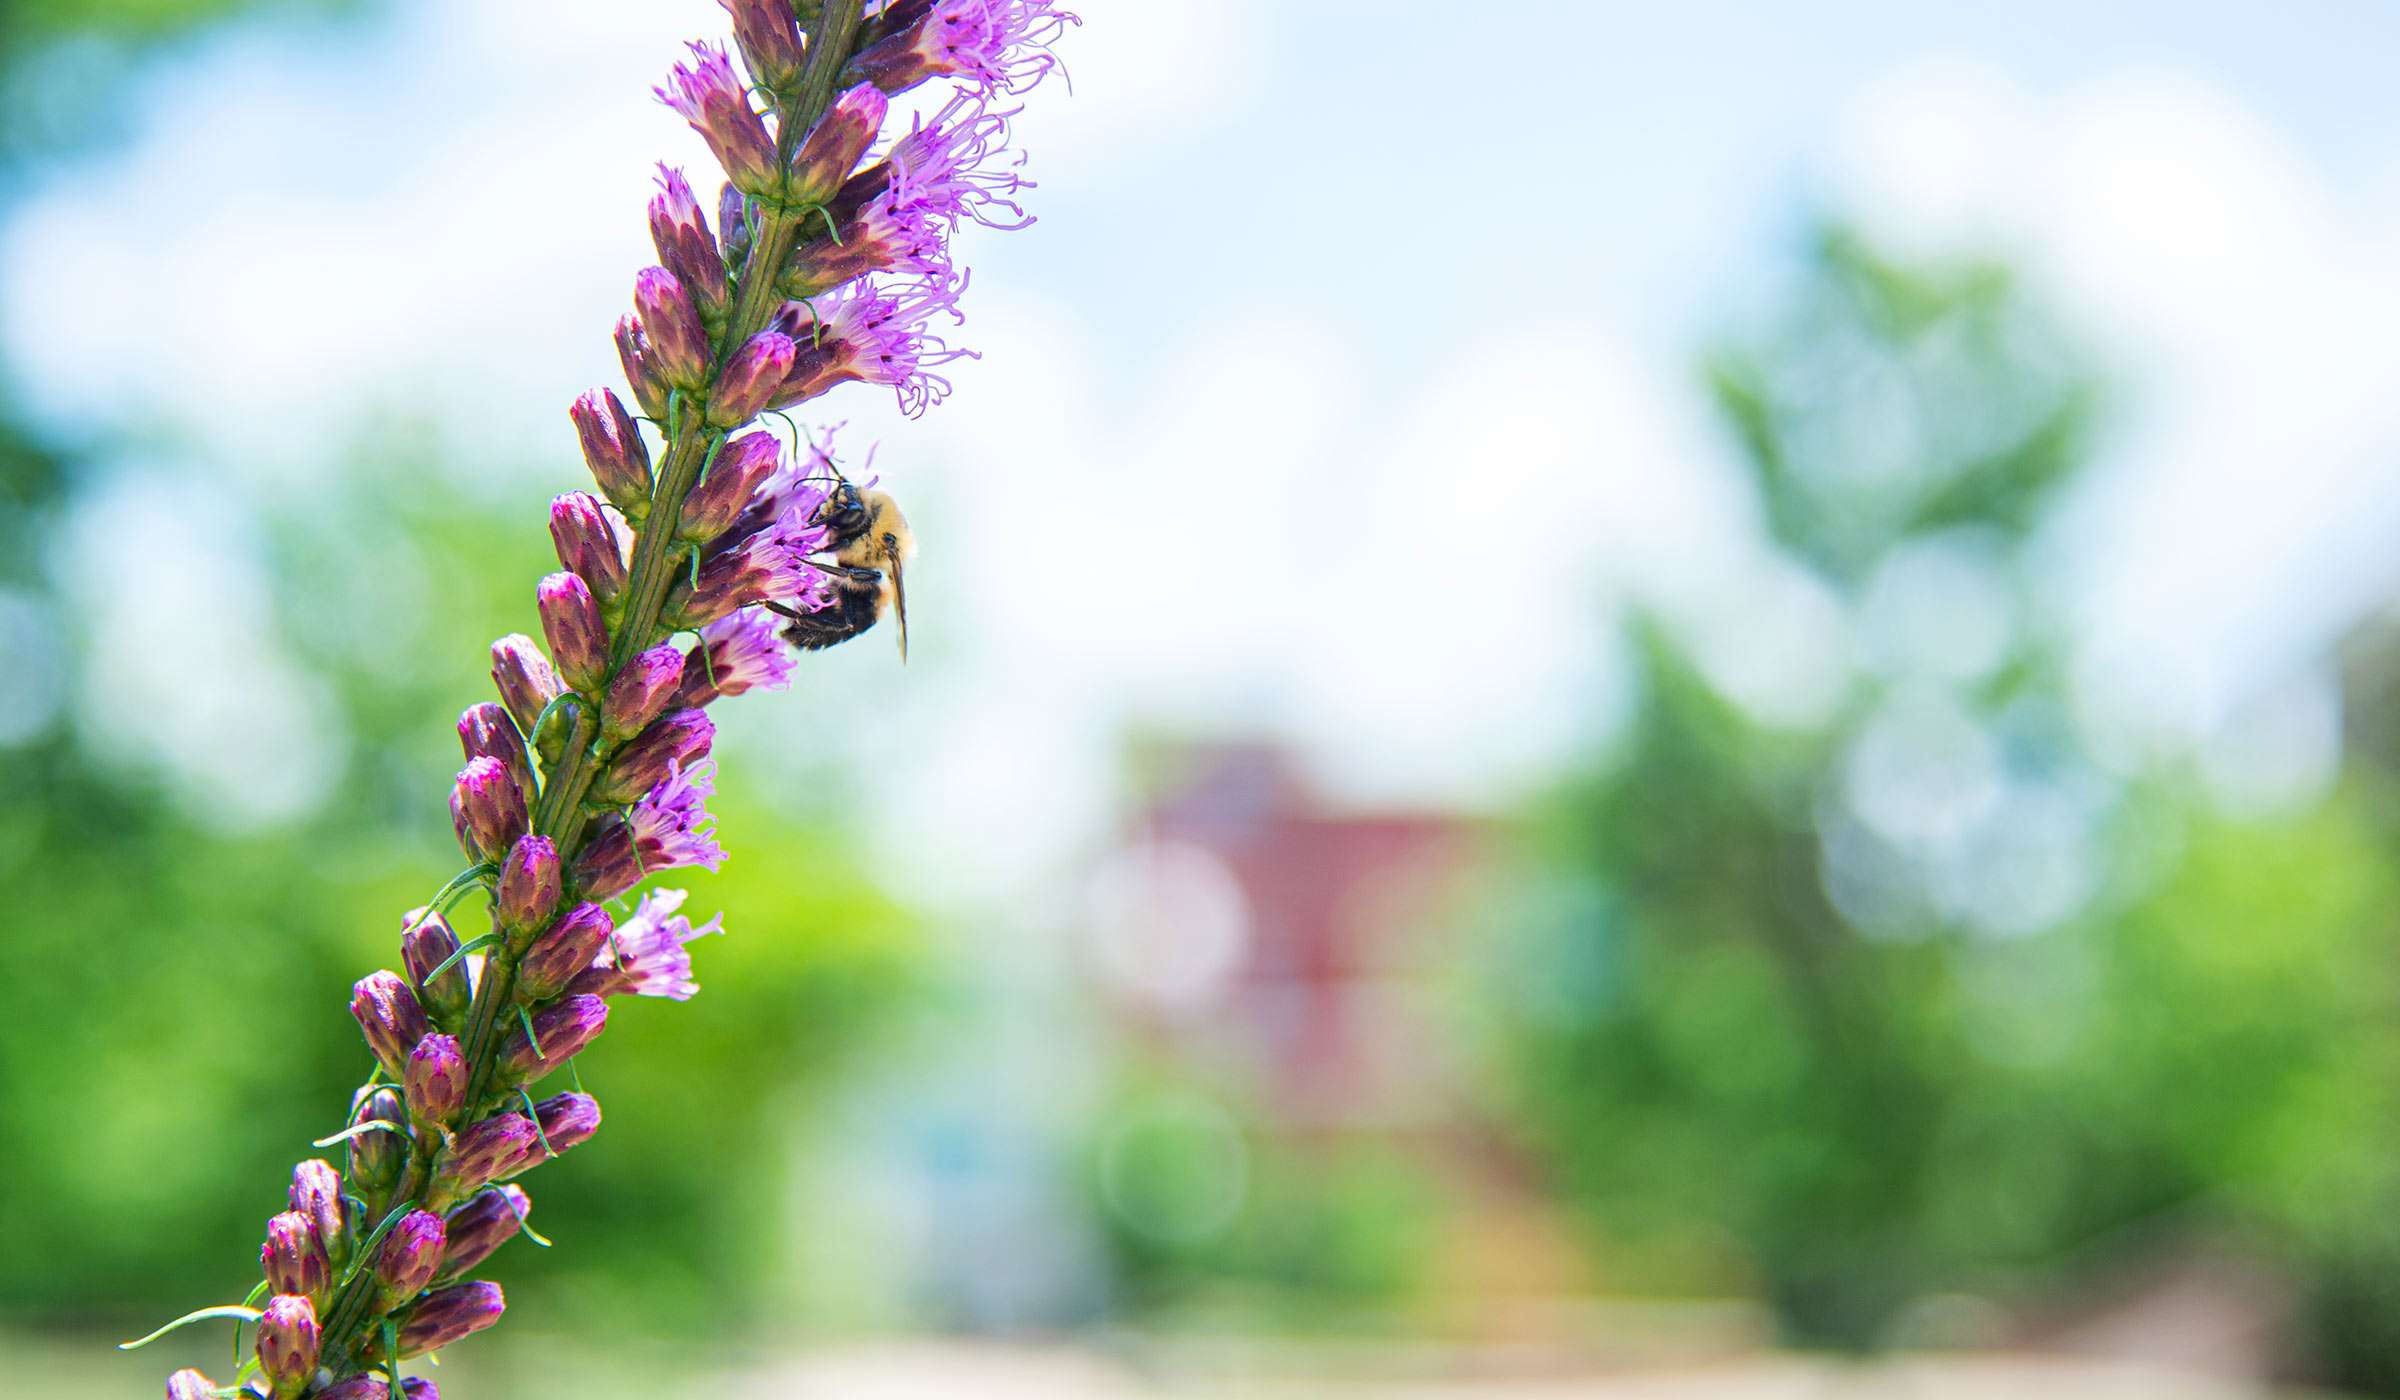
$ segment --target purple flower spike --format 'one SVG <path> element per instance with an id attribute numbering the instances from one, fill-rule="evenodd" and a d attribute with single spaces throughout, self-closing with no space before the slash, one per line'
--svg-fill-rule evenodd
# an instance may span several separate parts
<path id="1" fill-rule="evenodd" d="M 679 530 L 685 540 L 706 543 L 736 523 L 780 464 L 781 445 L 771 433 L 755 432 L 732 439 L 719 448 L 704 477 L 686 495 Z"/>
<path id="2" fill-rule="evenodd" d="M 365 1198 L 371 1214 L 397 1184 L 406 1165 L 409 1147 L 405 1139 L 396 1131 L 378 1129 L 353 1135 L 348 1141 L 349 1185 Z M 399 1094 L 387 1086 L 358 1093 L 350 1120 L 350 1126 L 379 1121 L 398 1125 L 407 1123 L 405 1105 Z"/>
<path id="3" fill-rule="evenodd" d="M 796 667 L 795 655 L 782 640 L 778 626 L 758 609 L 744 609 L 701 629 L 701 643 L 686 656 L 681 684 L 673 701 L 678 707 L 697 708 L 722 697 L 737 696 L 753 688 L 780 689 L 788 685 Z"/>
<path id="4" fill-rule="evenodd" d="M 436 1153 L 432 1170 L 432 1187 L 427 1198 L 427 1208 L 440 1210 L 468 1196 L 501 1177 L 513 1174 L 536 1138 L 535 1123 L 519 1113 L 504 1113 L 478 1121 L 460 1130 Z"/>
<path id="5" fill-rule="evenodd" d="M 671 644 L 662 644 L 634 657 L 612 682 L 603 707 L 603 735 L 618 741 L 645 728 L 663 711 L 680 682 L 684 664 L 684 652 Z"/>
<path id="6" fill-rule="evenodd" d="M 599 997 L 576 994 L 532 1014 L 533 1037 L 529 1039 L 523 1026 L 517 1027 L 503 1039 L 497 1062 L 501 1078 L 512 1084 L 530 1083 L 559 1068 L 600 1034 L 607 1020 L 606 1003 Z"/>
<path id="7" fill-rule="evenodd" d="M 824 205 L 839 191 L 882 127 L 889 105 L 882 91 L 869 82 L 846 90 L 812 128 L 794 155 L 791 168 L 791 201 L 797 205 Z"/>
<path id="8" fill-rule="evenodd" d="M 532 639 L 522 634 L 509 634 L 492 643 L 493 679 L 503 703 L 519 729 L 531 737 L 542 712 L 564 689 L 546 655 Z"/>
<path id="9" fill-rule="evenodd" d="M 317 1363 L 320 1344 L 319 1325 L 312 1306 L 306 1297 L 286 1294 L 272 1297 L 257 1323 L 256 1356 L 277 1400 L 298 1396 L 306 1388 Z"/>
<path id="10" fill-rule="evenodd" d="M 166 1400 L 213 1400 L 214 1382 L 202 1373 L 188 1368 L 173 1373 L 166 1382 Z"/>
<path id="11" fill-rule="evenodd" d="M 516 935 L 509 940 L 514 947 L 549 919 L 563 895 L 562 867 L 554 842 L 548 837 L 527 834 L 513 845 L 499 875 L 495 904 L 501 919 Z"/>
<path id="12" fill-rule="evenodd" d="M 707 385 L 712 358 L 708 335 L 691 297 L 673 273 L 663 267 L 651 267 L 636 275 L 635 302 L 647 344 L 647 364 L 671 385 L 691 391 Z"/>
<path id="13" fill-rule="evenodd" d="M 447 1246 L 439 1269 L 442 1277 L 454 1277 L 472 1270 L 522 1229 L 531 1209 L 527 1193 L 512 1184 L 485 1190 L 450 1213 L 445 1222 Z"/>
<path id="14" fill-rule="evenodd" d="M 323 1301 L 332 1278 L 330 1261 L 309 1217 L 299 1211 L 287 1211 L 270 1218 L 261 1252 L 261 1268 L 272 1293 L 302 1295 L 314 1303 Z"/>
<path id="15" fill-rule="evenodd" d="M 555 549 L 561 564 L 583 580 L 594 597 L 604 603 L 614 598 L 625 586 L 631 537 L 620 517 L 614 518 L 596 497 L 584 492 L 569 492 L 556 497 L 552 502 L 550 526 Z"/>
<path id="16" fill-rule="evenodd" d="M 715 724 L 700 710 L 680 710 L 655 721 L 621 749 L 591 790 L 595 800 L 612 804 L 633 803 L 646 796 L 673 772 L 690 766 L 707 754 L 713 742 Z"/>
<path id="17" fill-rule="evenodd" d="M 667 413 L 670 387 L 663 373 L 654 362 L 647 335 L 638 317 L 628 314 L 619 319 L 614 330 L 615 341 L 626 378 L 637 403 L 651 419 L 664 419 Z"/>
<path id="18" fill-rule="evenodd" d="M 721 931 L 721 915 L 696 928 L 678 912 L 687 895 L 682 890 L 657 890 L 649 893 L 597 956 L 590 971 L 577 979 L 573 990 L 604 996 L 627 994 L 687 1000 L 698 990 L 686 944 L 700 937 Z"/>
<path id="19" fill-rule="evenodd" d="M 637 425 L 614 392 L 599 388 L 580 396 L 570 411 L 589 470 L 605 496 L 628 516 L 638 518 L 646 511 L 651 484 L 650 456 Z"/>
<path id="20" fill-rule="evenodd" d="M 678 113 L 704 138 L 732 183 L 751 195 L 775 193 L 780 180 L 773 142 L 722 47 L 695 42 L 689 46 L 693 62 L 674 66 L 667 85 L 655 90 L 659 99 Z"/>
<path id="21" fill-rule="evenodd" d="M 653 198 L 648 208 L 650 228 L 661 262 L 704 314 L 713 318 L 724 310 L 729 296 L 726 267 L 717 242 L 682 172 L 662 164 L 659 168 L 660 193 Z"/>
<path id="22" fill-rule="evenodd" d="M 472 860 L 497 863 L 505 856 L 517 839 L 526 833 L 529 823 L 525 797 L 503 764 L 493 758 L 481 757 L 468 761 L 454 784 L 451 802 L 455 828 L 465 852 Z"/>
<path id="23" fill-rule="evenodd" d="M 421 1004 L 432 1023 L 453 1027 L 471 1000 L 472 986 L 465 960 L 450 961 L 460 948 L 459 940 L 443 918 L 429 908 L 419 908 L 405 917 L 402 943 L 403 961 Z"/>
<path id="24" fill-rule="evenodd" d="M 571 572 L 547 574 L 539 583 L 537 597 L 542 624 L 560 674 L 570 688 L 588 694 L 598 691 L 607 679 L 608 633 L 595 599 L 581 578 Z"/>
<path id="25" fill-rule="evenodd" d="M 802 50 L 793 12 L 788 0 L 720 0 L 731 14 L 738 42 L 752 72 L 760 84 L 771 89 L 787 89 L 801 76 Z"/>
<path id="26" fill-rule="evenodd" d="M 404 1217 L 385 1237 L 374 1264 L 380 1311 L 389 1311 L 422 1293 L 435 1279 L 447 1249 L 443 1217 L 419 1209 Z"/>
<path id="27" fill-rule="evenodd" d="M 592 1138 L 601 1122 L 601 1110 L 595 1098 L 579 1092 L 567 1092 L 543 1100 L 534 1107 L 541 1132 L 540 1137 L 547 1142 L 550 1156 L 559 1155 Z M 542 1151 L 541 1143 L 537 1140 L 536 1153 Z"/>
<path id="28" fill-rule="evenodd" d="M 445 1034 L 428 1034 L 413 1049 L 403 1073 L 403 1093 L 409 1112 L 419 1121 L 446 1127 L 454 1122 L 465 1102 L 468 1090 L 469 1068 L 457 1039 Z"/>
<path id="29" fill-rule="evenodd" d="M 614 926 L 607 912 L 597 903 L 584 903 L 575 907 L 535 939 L 523 957 L 518 970 L 520 992 L 529 1000 L 544 1000 L 558 993 L 589 967 L 609 939 Z"/>
<path id="30" fill-rule="evenodd" d="M 375 972 L 355 983 L 351 1009 L 372 1051 L 394 1080 L 401 1078 L 410 1053 L 429 1030 L 426 1018 L 407 982 L 389 970 Z M 293 1208 L 303 1208 L 297 1198 L 300 1187 L 295 1177 Z M 338 1201 L 338 1180 L 334 1192 Z"/>
<path id="31" fill-rule="evenodd" d="M 405 1360 L 431 1352 L 496 1323 L 505 1309 L 504 1293 L 497 1284 L 481 1281 L 450 1286 L 430 1294 L 418 1303 L 398 1329 L 399 1355 Z"/>
<path id="32" fill-rule="evenodd" d="M 720 375 L 708 402 L 707 414 L 710 424 L 729 429 L 743 426 L 762 411 L 791 368 L 796 350 L 790 338 L 770 330 L 754 336 L 743 345 Z"/>
<path id="33" fill-rule="evenodd" d="M 536 786 L 527 748 L 515 721 L 505 706 L 484 701 L 461 712 L 458 729 L 463 758 L 468 759 L 483 756 L 496 758 L 506 766 L 523 791 L 532 792 Z"/>

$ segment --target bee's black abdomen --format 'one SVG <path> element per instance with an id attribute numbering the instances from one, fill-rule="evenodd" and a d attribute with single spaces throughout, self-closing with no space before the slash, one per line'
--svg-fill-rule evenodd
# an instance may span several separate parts
<path id="1" fill-rule="evenodd" d="M 878 570 L 859 568 L 830 570 L 834 591 L 833 602 L 793 618 L 783 629 L 783 637 L 799 650 L 817 650 L 845 642 L 871 628 L 881 615 L 882 575 Z"/>

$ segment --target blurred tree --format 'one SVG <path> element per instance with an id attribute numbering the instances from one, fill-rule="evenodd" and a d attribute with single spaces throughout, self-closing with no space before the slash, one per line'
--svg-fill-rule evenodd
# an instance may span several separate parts
<path id="1" fill-rule="evenodd" d="M 2099 395 L 2093 374 L 2002 267 L 1902 268 L 1837 229 L 1816 240 L 1802 285 L 1783 314 L 1710 360 L 1710 383 L 1752 470 L 1775 542 L 1831 592 L 1857 669 L 1831 716 L 1800 728 L 1765 725 L 1722 696 L 1663 624 L 1637 625 L 1638 711 L 1609 756 L 1553 796 L 1534 823 L 1547 868 L 1504 914 L 1499 967 L 1513 1089 L 1527 1128 L 1586 1217 L 1612 1281 L 1636 1289 L 1764 1291 L 1799 1339 L 1857 1346 L 1881 1341 L 1910 1300 L 1955 1291 L 2025 1299 L 2111 1234 L 2144 1221 L 2216 1219 L 2256 1232 L 2318 1282 L 2358 1260 L 2392 1214 L 2400 1029 L 2392 876 L 2355 789 L 2299 818 L 2241 826 L 2215 816 L 2167 772 L 2127 778 L 2094 758 L 2071 713 L 2059 632 L 2028 562 L 2031 536 L 2083 459 Z M 2318 1289 L 2341 1379 L 2393 1382 L 2355 1354 L 2362 1335 Z"/>

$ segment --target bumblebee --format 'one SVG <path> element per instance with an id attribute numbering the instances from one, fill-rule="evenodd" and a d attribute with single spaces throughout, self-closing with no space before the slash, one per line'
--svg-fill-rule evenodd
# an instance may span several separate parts
<path id="1" fill-rule="evenodd" d="M 803 612 L 770 602 L 766 606 L 789 619 L 782 632 L 786 640 L 801 650 L 818 650 L 849 640 L 872 627 L 888 609 L 894 616 L 902 661 L 906 660 L 907 642 L 903 567 L 916 551 L 908 524 L 891 496 L 879 490 L 863 490 L 843 478 L 816 512 L 816 522 L 828 529 L 833 565 L 826 569 L 834 595 L 831 603 Z"/>

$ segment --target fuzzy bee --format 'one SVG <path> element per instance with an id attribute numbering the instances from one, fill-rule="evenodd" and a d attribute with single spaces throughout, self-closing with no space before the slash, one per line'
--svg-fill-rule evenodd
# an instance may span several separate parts
<path id="1" fill-rule="evenodd" d="M 766 605 L 789 620 L 782 635 L 800 650 L 817 650 L 843 642 L 871 628 L 889 608 L 895 619 L 900 655 L 905 662 L 907 650 L 906 611 L 903 569 L 916 550 L 909 526 L 893 499 L 881 490 L 862 489 L 843 478 L 819 508 L 815 520 L 828 528 L 834 564 L 826 570 L 834 595 L 828 604 L 804 613 L 772 602 Z"/>

